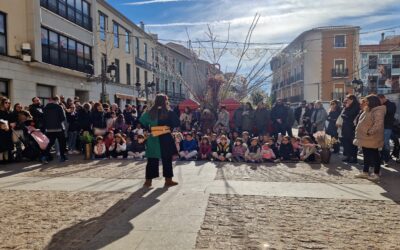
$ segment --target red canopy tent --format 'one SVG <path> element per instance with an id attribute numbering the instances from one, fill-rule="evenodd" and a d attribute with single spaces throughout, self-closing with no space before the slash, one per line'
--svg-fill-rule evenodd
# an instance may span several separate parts
<path id="1" fill-rule="evenodd" d="M 184 112 L 185 108 L 188 107 L 193 111 L 194 110 L 200 107 L 199 103 L 198 103 L 195 101 L 191 99 L 187 99 L 185 100 L 180 103 L 179 104 L 179 108 L 180 112 Z"/>

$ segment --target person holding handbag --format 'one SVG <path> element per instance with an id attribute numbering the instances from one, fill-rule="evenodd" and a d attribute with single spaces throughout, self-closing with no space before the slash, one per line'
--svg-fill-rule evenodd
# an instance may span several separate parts
<path id="1" fill-rule="evenodd" d="M 165 178 L 165 186 L 168 187 L 177 185 L 179 183 L 172 181 L 173 173 L 172 162 L 173 156 L 178 154 L 178 153 L 171 131 L 181 125 L 178 117 L 175 112 L 171 110 L 169 104 L 167 95 L 161 94 L 157 94 L 153 106 L 140 117 L 140 123 L 151 131 L 151 133 L 147 139 L 146 146 L 146 154 L 147 162 L 145 176 L 146 180 L 143 186 L 150 188 L 152 185 L 152 179 L 159 177 L 159 160 L 161 159 L 163 167 L 163 175 Z"/>

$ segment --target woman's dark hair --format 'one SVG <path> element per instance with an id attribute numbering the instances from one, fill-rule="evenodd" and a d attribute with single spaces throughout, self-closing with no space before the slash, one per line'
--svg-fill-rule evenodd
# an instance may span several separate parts
<path id="1" fill-rule="evenodd" d="M 368 102 L 368 106 L 369 110 L 370 110 L 381 105 L 380 98 L 375 95 L 368 95 L 366 98 L 366 99 Z"/>
<path id="2" fill-rule="evenodd" d="M 352 104 L 351 104 L 350 108 L 352 108 L 356 106 L 357 107 L 359 107 L 360 104 L 359 103 L 356 96 L 352 94 L 348 94 L 350 95 L 347 95 L 347 99 L 348 99 L 352 100 Z"/>
<path id="3" fill-rule="evenodd" d="M 168 98 L 166 95 L 162 94 L 157 94 L 155 99 L 154 104 L 150 109 L 149 112 L 150 117 L 154 120 L 163 119 L 167 119 L 168 115 L 169 108 L 168 107 Z"/>

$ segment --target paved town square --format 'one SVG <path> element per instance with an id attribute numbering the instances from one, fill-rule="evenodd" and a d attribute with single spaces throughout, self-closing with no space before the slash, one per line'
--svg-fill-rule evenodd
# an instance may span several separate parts
<path id="1" fill-rule="evenodd" d="M 0 232 L 0 249 L 221 249 L 397 249 L 400 236 L 400 192 L 398 185 L 400 179 L 399 166 L 384 168 L 379 183 L 353 178 L 360 166 L 343 164 L 334 156 L 331 164 L 282 163 L 248 164 L 179 161 L 174 164 L 175 176 L 180 185 L 164 189 L 162 179 L 156 181 L 153 189 L 143 189 L 145 161 L 117 160 L 85 161 L 77 156 L 67 162 L 44 165 L 29 163 L 21 163 L 2 167 L 0 171 Z"/>
<path id="2" fill-rule="evenodd" d="M 202 0 L 0 0 L 0 250 L 218 250 L 317 249 L 400 250 L 400 0 L 351 0 L 220 1 Z"/>

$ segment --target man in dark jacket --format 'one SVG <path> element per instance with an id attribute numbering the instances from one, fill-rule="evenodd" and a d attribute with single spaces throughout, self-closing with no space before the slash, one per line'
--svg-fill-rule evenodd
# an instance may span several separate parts
<path id="1" fill-rule="evenodd" d="M 66 119 L 66 116 L 64 111 L 60 104 L 59 105 L 60 100 L 58 96 L 52 98 L 50 103 L 46 105 L 44 109 L 43 116 L 44 128 L 46 135 L 49 139 L 49 143 L 42 158 L 42 162 L 46 162 L 50 157 L 50 148 L 54 145 L 56 138 L 59 142 L 60 154 L 60 162 L 66 161 L 67 159 L 65 155 L 66 145 L 66 140 L 64 131 L 65 129 L 63 123 Z"/>
<path id="2" fill-rule="evenodd" d="M 386 114 L 384 120 L 384 146 L 383 148 L 381 157 L 384 162 L 385 166 L 390 160 L 390 138 L 392 134 L 393 127 L 395 119 L 396 108 L 396 104 L 387 99 L 386 99 L 385 95 L 381 94 L 378 95 L 378 96 L 381 102 L 381 104 L 386 106 Z"/>
<path id="3" fill-rule="evenodd" d="M 304 125 L 302 124 L 303 122 L 303 117 L 306 111 L 307 103 L 304 99 L 301 103 L 301 105 L 295 109 L 294 113 L 295 119 L 296 120 L 298 125 Z"/>
<path id="4" fill-rule="evenodd" d="M 262 102 L 261 101 L 258 105 L 258 106 L 254 113 L 254 120 L 257 130 L 258 135 L 263 135 L 266 133 L 270 119 L 270 112 Z"/>
<path id="5" fill-rule="evenodd" d="M 242 132 L 242 115 L 244 107 L 244 104 L 241 104 L 239 108 L 235 110 L 233 117 L 234 125 L 235 132 L 236 130 L 239 134 L 240 133 Z"/>
<path id="6" fill-rule="evenodd" d="M 43 107 L 39 98 L 38 97 L 34 97 L 33 99 L 32 97 L 32 103 L 29 107 L 29 111 L 33 118 L 34 124 L 35 122 L 35 127 L 42 130 L 43 128 Z"/>
<path id="7" fill-rule="evenodd" d="M 274 130 L 273 134 L 277 139 L 277 136 L 280 132 L 283 136 L 287 134 L 286 133 L 287 124 L 288 110 L 283 103 L 282 99 L 278 99 L 271 112 L 271 119 L 273 124 Z"/>

